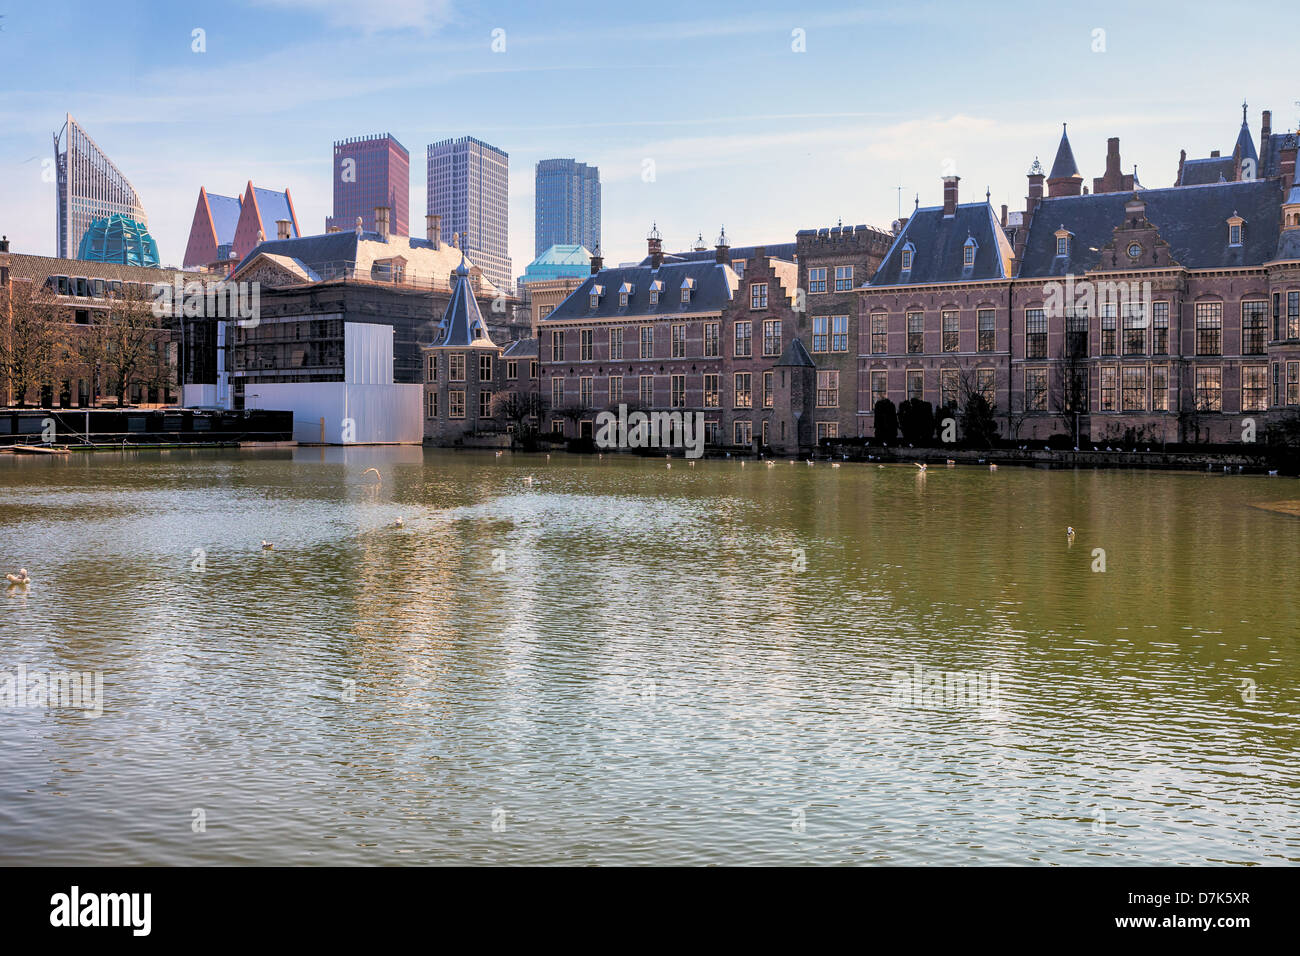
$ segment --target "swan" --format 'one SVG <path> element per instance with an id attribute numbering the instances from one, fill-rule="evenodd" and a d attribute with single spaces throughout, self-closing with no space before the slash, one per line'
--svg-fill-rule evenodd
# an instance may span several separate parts
<path id="1" fill-rule="evenodd" d="M 399 516 L 394 523 L 394 528 L 404 528 L 404 519 Z"/>
<path id="2" fill-rule="evenodd" d="M 370 467 L 363 472 L 363 477 L 367 474 L 373 472 L 376 476 L 379 481 L 382 482 L 382 477 L 379 471 L 375 467 Z"/>
<path id="3" fill-rule="evenodd" d="M 918 468 L 921 472 L 925 472 L 927 469 L 927 464 L 919 462 L 913 462 Z"/>
<path id="4" fill-rule="evenodd" d="M 20 568 L 16 575 L 11 573 L 6 574 L 6 579 L 11 585 L 20 586 L 27 586 L 30 582 L 30 578 L 25 568 Z"/>
<path id="5" fill-rule="evenodd" d="M 1067 526 L 1067 537 L 1072 538 L 1075 536 L 1075 531 L 1072 526 Z"/>
<path id="6" fill-rule="evenodd" d="M 839 468 L 841 467 L 840 463 L 832 463 L 831 466 L 833 468 Z"/>

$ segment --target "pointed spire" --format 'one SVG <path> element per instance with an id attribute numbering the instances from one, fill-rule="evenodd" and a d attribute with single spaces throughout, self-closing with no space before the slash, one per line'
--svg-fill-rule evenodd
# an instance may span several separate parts
<path id="1" fill-rule="evenodd" d="M 1048 178 L 1053 179 L 1066 179 L 1076 177 L 1081 178 L 1066 131 L 1066 125 L 1063 121 L 1063 130 L 1057 153 Z"/>
<path id="2" fill-rule="evenodd" d="M 1258 161 L 1258 156 L 1248 124 L 1246 111 L 1247 106 L 1243 100 L 1243 119 L 1233 151 L 1234 155 L 1240 147 L 1240 160 L 1250 159 L 1253 163 Z"/>

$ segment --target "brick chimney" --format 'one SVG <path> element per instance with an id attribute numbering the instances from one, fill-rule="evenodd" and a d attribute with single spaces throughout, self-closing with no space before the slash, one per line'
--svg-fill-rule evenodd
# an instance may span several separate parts
<path id="1" fill-rule="evenodd" d="M 590 259 L 590 274 L 595 275 L 603 269 L 603 259 L 598 249 L 592 255 Z"/>
<path id="2" fill-rule="evenodd" d="M 1026 226 L 1029 220 L 1037 206 L 1043 198 L 1045 175 L 1037 157 L 1028 175 L 1028 195 L 1026 201 L 1025 222 Z"/>
<path id="3" fill-rule="evenodd" d="M 1280 152 L 1280 172 L 1282 180 L 1283 188 L 1289 190 L 1294 182 L 1297 150 L 1295 145 L 1287 145 Z"/>
<path id="4" fill-rule="evenodd" d="M 430 214 L 426 216 L 426 233 L 428 241 L 432 244 L 435 250 L 441 249 L 441 215 L 437 214 Z"/>
<path id="5" fill-rule="evenodd" d="M 377 206 L 374 211 L 375 227 L 381 241 L 387 242 L 389 238 L 390 207 L 386 206 Z"/>
<path id="6" fill-rule="evenodd" d="M 656 225 L 652 223 L 652 228 L 647 238 L 648 255 L 651 261 L 651 267 L 656 270 L 661 266 L 663 261 L 662 240 Z"/>
<path id="7" fill-rule="evenodd" d="M 290 238 L 290 233 L 291 221 L 288 219 L 280 219 L 276 221 L 277 227 L 277 238 L 281 240 L 285 240 Z"/>
<path id="8" fill-rule="evenodd" d="M 1001 204 L 1000 211 L 1000 224 L 1004 231 L 1007 227 L 1008 219 L 1008 208 L 1006 204 Z"/>
<path id="9" fill-rule="evenodd" d="M 1122 172 L 1118 137 L 1112 137 L 1107 140 L 1107 151 L 1104 176 L 1093 179 L 1093 192 L 1097 194 L 1124 191 L 1132 188 L 1132 182 Z"/>
<path id="10" fill-rule="evenodd" d="M 729 241 L 725 234 L 725 226 L 724 226 L 715 245 L 715 262 L 722 264 L 730 264 L 730 246 Z"/>
<path id="11" fill-rule="evenodd" d="M 1271 110 L 1263 110 L 1262 115 L 1261 142 L 1260 147 L 1261 151 L 1267 148 L 1267 143 L 1271 135 Z"/>
<path id="12" fill-rule="evenodd" d="M 943 176 L 944 191 L 943 218 L 954 218 L 958 202 L 958 191 L 959 175 Z"/>

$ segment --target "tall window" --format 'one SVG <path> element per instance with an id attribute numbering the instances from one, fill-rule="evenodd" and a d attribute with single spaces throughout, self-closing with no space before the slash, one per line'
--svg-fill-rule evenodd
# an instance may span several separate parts
<path id="1" fill-rule="evenodd" d="M 847 291 L 852 289 L 853 283 L 854 267 L 851 265 L 835 267 L 835 291 Z"/>
<path id="2" fill-rule="evenodd" d="M 978 335 L 978 352 L 993 352 L 995 347 L 995 311 L 991 309 L 982 309 L 977 311 Z"/>
<path id="3" fill-rule="evenodd" d="M 464 353 L 452 353 L 448 355 L 449 379 L 451 381 L 462 382 L 466 380 L 466 357 Z"/>
<path id="4" fill-rule="evenodd" d="M 623 357 L 624 337 L 624 329 L 620 327 L 609 329 L 609 357 L 611 361 L 622 361 Z"/>
<path id="5" fill-rule="evenodd" d="M 838 397 L 839 393 L 838 384 L 838 370 L 817 370 L 817 384 L 816 403 L 818 407 L 833 408 L 838 406 Z"/>
<path id="6" fill-rule="evenodd" d="M 756 310 L 766 309 L 768 302 L 768 287 L 766 283 L 760 283 L 756 282 L 751 284 L 751 303 L 750 308 Z"/>
<path id="7" fill-rule="evenodd" d="M 589 408 L 593 405 L 594 393 L 594 379 L 590 376 L 584 376 L 579 378 L 580 390 L 580 403 L 583 408 Z"/>
<path id="8" fill-rule="evenodd" d="M 1027 411 L 1047 411 L 1047 368 L 1025 368 L 1025 407 Z"/>
<path id="9" fill-rule="evenodd" d="M 735 421 L 733 424 L 733 438 L 735 446 L 750 446 L 752 443 L 752 421 Z"/>
<path id="10" fill-rule="evenodd" d="M 518 377 L 518 364 L 517 360 L 510 360 L 506 362 L 506 379 L 509 381 L 515 381 Z"/>
<path id="11" fill-rule="evenodd" d="M 654 330 L 652 326 L 641 326 L 639 332 L 639 359 L 648 359 L 653 358 L 654 344 Z"/>
<path id="12" fill-rule="evenodd" d="M 1101 317 L 1101 355 L 1115 355 L 1117 350 L 1117 324 L 1116 305 L 1112 303 L 1103 303 Z"/>
<path id="13" fill-rule="evenodd" d="M 838 422 L 816 422 L 816 436 L 819 442 L 825 438 L 838 438 Z"/>
<path id="14" fill-rule="evenodd" d="M 942 311 L 942 351 L 947 352 L 957 352 L 959 348 L 959 314 L 956 310 Z"/>
<path id="15" fill-rule="evenodd" d="M 437 356 L 433 353 L 429 353 L 426 359 L 426 380 L 431 382 L 437 380 Z"/>
<path id="16" fill-rule="evenodd" d="M 674 408 L 680 408 L 685 407 L 685 374 L 672 374 L 670 381 L 670 406 Z"/>
<path id="17" fill-rule="evenodd" d="M 827 269 L 823 267 L 811 268 L 809 271 L 809 293 L 823 293 L 827 291 L 826 287 L 827 279 Z"/>
<path id="18" fill-rule="evenodd" d="M 750 357 L 752 353 L 752 323 L 747 321 L 739 321 L 734 324 L 734 357 Z"/>
<path id="19" fill-rule="evenodd" d="M 478 373 L 480 382 L 490 382 L 493 378 L 493 357 L 489 354 L 479 354 L 479 366 Z"/>
<path id="20" fill-rule="evenodd" d="M 1286 387 L 1286 405 L 1291 406 L 1300 405 L 1300 362 L 1290 360 L 1286 365 L 1287 382 Z"/>
<path id="21" fill-rule="evenodd" d="M 1281 302 L 1282 296 L 1280 292 L 1274 292 L 1272 298 L 1273 324 L 1272 336 L 1274 340 L 1282 338 Z"/>
<path id="22" fill-rule="evenodd" d="M 686 338 L 687 326 L 684 324 L 674 324 L 671 328 L 671 356 L 674 358 L 681 358 L 686 356 Z"/>
<path id="23" fill-rule="evenodd" d="M 871 317 L 871 345 L 870 350 L 872 354 L 886 354 L 887 347 L 888 315 L 884 313 L 873 313 Z"/>
<path id="24" fill-rule="evenodd" d="M 815 316 L 812 320 L 812 352 L 817 353 L 823 353 L 829 351 L 829 316 Z"/>
<path id="25" fill-rule="evenodd" d="M 712 373 L 706 373 L 703 377 L 703 402 L 706 407 L 719 407 L 720 403 L 719 380 L 719 375 Z"/>
<path id="26" fill-rule="evenodd" d="M 736 372 L 734 376 L 734 408 L 752 408 L 751 382 L 751 373 L 745 372 Z"/>
<path id="27" fill-rule="evenodd" d="M 1140 304 L 1129 304 L 1125 309 L 1123 320 L 1123 342 L 1125 355 L 1143 355 L 1146 351 L 1146 333 L 1147 319 L 1144 307 Z"/>
<path id="28" fill-rule="evenodd" d="M 704 324 L 704 357 L 719 357 L 720 353 L 719 344 L 720 342 L 719 323 L 714 322 Z"/>
<path id="29" fill-rule="evenodd" d="M 1065 314 L 1066 340 L 1066 347 L 1070 356 L 1077 358 L 1082 358 L 1088 356 L 1088 337 L 1089 317 L 1086 309 L 1072 308 L 1067 308 Z"/>
<path id="30" fill-rule="evenodd" d="M 775 372 L 766 370 L 763 374 L 763 408 L 770 408 L 774 407 L 774 378 Z"/>
<path id="31" fill-rule="evenodd" d="M 1195 304 L 1196 355 L 1222 355 L 1222 302 L 1205 302 Z"/>
<path id="32" fill-rule="evenodd" d="M 551 390 L 552 394 L 551 399 L 552 409 L 558 410 L 564 406 L 564 380 L 558 376 L 551 379 Z"/>
<path id="33" fill-rule="evenodd" d="M 479 391 L 479 418 L 492 418 L 492 391 L 484 389 Z"/>
<path id="34" fill-rule="evenodd" d="M 1241 306 L 1242 314 L 1242 354 L 1265 354 L 1266 344 L 1267 302 L 1262 300 L 1243 302 Z"/>
<path id="35" fill-rule="evenodd" d="M 1222 370 L 1218 367 L 1198 367 L 1195 371 L 1195 387 L 1197 410 L 1211 412 L 1222 412 Z"/>
<path id="36" fill-rule="evenodd" d="M 843 315 L 831 316 L 831 352 L 848 352 L 848 315 Z"/>
<path id="37" fill-rule="evenodd" d="M 920 312 L 908 312 L 906 316 L 907 328 L 907 352 L 913 354 L 924 352 L 924 314 Z"/>
<path id="38" fill-rule="evenodd" d="M 1146 366 L 1126 366 L 1122 369 L 1121 376 L 1122 395 L 1121 393 L 1122 408 L 1126 411 L 1144 410 L 1146 403 Z"/>
<path id="39" fill-rule="evenodd" d="M 431 390 L 426 393 L 426 418 L 436 418 L 438 414 L 438 392 Z"/>
<path id="40" fill-rule="evenodd" d="M 986 368 L 976 370 L 976 386 L 979 393 L 990 405 L 994 405 L 996 395 L 995 376 L 995 370 Z"/>
<path id="41" fill-rule="evenodd" d="M 653 375 L 641 375 L 639 378 L 639 400 L 642 406 L 646 408 L 652 408 L 654 404 L 654 379 Z"/>
<path id="42" fill-rule="evenodd" d="M 923 398 L 924 385 L 924 374 L 922 370 L 907 370 L 906 375 L 906 393 L 908 399 L 919 399 Z"/>
<path id="43" fill-rule="evenodd" d="M 466 398 L 464 390 L 450 390 L 448 393 L 448 417 L 454 419 L 464 419 L 466 414 Z"/>
<path id="44" fill-rule="evenodd" d="M 1162 365 L 1152 366 L 1151 373 L 1152 384 L 1151 407 L 1153 411 L 1169 411 L 1168 384 L 1168 366 Z"/>
<path id="45" fill-rule="evenodd" d="M 614 374 L 609 377 L 608 384 L 609 405 L 617 405 L 623 401 L 623 379 L 621 375 Z"/>
<path id="46" fill-rule="evenodd" d="M 948 368 L 940 370 L 940 406 L 946 408 L 956 407 L 958 402 L 959 373 L 957 369 Z"/>
<path id="47" fill-rule="evenodd" d="M 1266 411 L 1268 406 L 1267 397 L 1267 366 L 1242 366 L 1242 411 L 1247 412 Z"/>
<path id="48" fill-rule="evenodd" d="M 888 397 L 887 384 L 887 372 L 884 370 L 872 370 L 870 374 L 871 402 L 871 406 L 873 410 L 876 403 Z"/>
<path id="49" fill-rule="evenodd" d="M 1047 358 L 1047 318 L 1044 309 L 1027 309 L 1026 314 L 1026 358 Z"/>
<path id="50" fill-rule="evenodd" d="M 1116 411 L 1116 368 L 1112 366 L 1104 366 L 1099 369 L 1100 395 L 1100 411 Z"/>
<path id="51" fill-rule="evenodd" d="M 1164 355 L 1169 353 L 1169 302 L 1162 301 L 1153 303 L 1152 355 Z"/>
<path id="52" fill-rule="evenodd" d="M 594 331 L 591 329 L 580 329 L 580 360 L 584 361 L 588 361 L 592 360 L 594 351 L 593 344 Z"/>
<path id="53" fill-rule="evenodd" d="M 1300 292 L 1287 292 L 1287 323 L 1286 338 L 1291 339 L 1300 338 Z"/>
<path id="54" fill-rule="evenodd" d="M 771 319 L 763 321 L 763 356 L 781 356 L 781 321 L 776 319 Z"/>
<path id="55" fill-rule="evenodd" d="M 561 330 L 552 331 L 551 340 L 552 361 L 561 362 L 564 360 L 564 332 Z"/>

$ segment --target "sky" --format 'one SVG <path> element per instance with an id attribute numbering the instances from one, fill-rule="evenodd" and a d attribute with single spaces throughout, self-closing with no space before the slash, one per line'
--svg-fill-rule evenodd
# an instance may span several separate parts
<path id="1" fill-rule="evenodd" d="M 422 233 L 427 143 L 472 134 L 510 155 L 510 248 L 515 276 L 534 258 L 534 166 L 542 158 L 569 157 L 600 167 L 606 263 L 640 259 L 653 222 L 670 250 L 687 248 L 700 233 L 711 246 L 723 226 L 733 245 L 790 242 L 798 229 L 861 223 L 887 228 L 903 209 L 942 203 L 942 175 L 961 175 L 960 199 L 1023 208 L 1027 170 L 1036 157 L 1050 167 L 1064 121 L 1086 185 L 1103 173 L 1107 137 L 1119 136 L 1124 167 L 1149 188 L 1174 184 L 1180 148 L 1195 157 L 1233 150 L 1245 99 L 1257 146 L 1261 109 L 1272 109 L 1274 129 L 1296 129 L 1300 88 L 1286 80 L 1290 57 L 1265 55 L 1273 38 L 1294 36 L 1300 13 L 1282 4 L 1103 3 L 1065 7 L 1021 3 L 565 2 L 468 3 L 463 0 L 224 0 L 217 2 L 59 2 L 37 4 L 0 0 L 0 229 L 18 253 L 54 254 L 56 193 L 40 173 L 66 113 L 71 113 L 130 180 L 141 197 L 164 263 L 181 263 L 200 185 L 215 193 L 239 196 L 249 178 L 261 187 L 291 190 L 303 234 L 321 233 L 331 209 L 332 142 L 350 136 L 391 132 L 411 152 L 411 225 Z"/>

